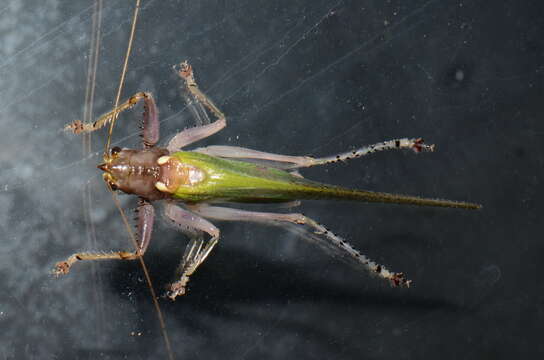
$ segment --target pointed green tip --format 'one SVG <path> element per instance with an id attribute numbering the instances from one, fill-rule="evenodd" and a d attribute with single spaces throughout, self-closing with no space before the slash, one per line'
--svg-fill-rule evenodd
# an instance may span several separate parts
<path id="1" fill-rule="evenodd" d="M 462 203 L 465 204 L 467 209 L 479 210 L 483 208 L 483 205 L 474 203 Z"/>

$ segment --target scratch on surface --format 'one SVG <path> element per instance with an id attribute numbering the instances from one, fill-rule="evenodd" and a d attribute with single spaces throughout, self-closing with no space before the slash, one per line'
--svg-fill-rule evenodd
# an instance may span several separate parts
<path id="1" fill-rule="evenodd" d="M 253 112 L 244 113 L 245 116 L 255 115 L 265 108 L 274 104 L 290 94 L 294 92 L 311 81 L 320 76 L 335 66 L 341 63 L 367 46 L 384 35 L 386 31 L 384 31 L 366 41 L 342 56 L 330 63 L 319 71 L 300 81 L 292 88 L 288 90 L 276 98 L 255 109 Z M 393 36 L 386 41 L 368 49 L 368 53 L 386 45 L 401 35 L 403 35 L 409 32 L 423 22 L 423 19 L 415 23 L 402 32 L 398 32 L 397 35 Z M 420 12 L 431 3 L 437 0 L 431 0 L 403 18 L 389 29 L 387 31 L 394 30 L 402 25 L 406 21 Z"/>
<path id="2" fill-rule="evenodd" d="M 299 26 L 304 18 L 301 18 L 296 24 L 284 33 L 279 40 L 273 42 L 273 44 L 265 47 L 263 46 L 257 50 L 243 57 L 232 66 L 230 70 L 226 71 L 224 75 L 222 76 L 213 84 L 205 91 L 212 92 L 213 89 L 227 80 L 249 68 L 251 65 L 255 64 L 262 55 L 266 53 L 279 44 L 280 44 L 288 37 L 291 32 Z M 243 63 L 247 59 L 253 57 L 255 58 L 244 66 L 239 69 L 239 65 Z M 238 89 L 233 92 L 231 96 L 223 101 L 227 100 L 242 89 L 245 85 Z M 232 71 L 233 69 L 237 69 L 237 71 Z"/>
<path id="3" fill-rule="evenodd" d="M 357 121 L 356 123 L 340 133 L 339 133 L 332 137 L 326 142 L 312 149 L 311 152 L 313 153 L 321 149 L 326 147 L 330 144 L 332 143 L 336 143 L 339 138 L 344 138 L 346 134 L 354 132 L 354 128 L 355 129 L 359 127 L 364 123 L 361 121 Z"/>
<path id="4" fill-rule="evenodd" d="M 48 86 L 55 80 L 64 72 L 60 71 L 54 75 L 37 87 L 34 87 L 31 91 L 27 92 L 24 96 L 15 98 L 14 100 L 2 106 L 2 109 L 0 110 L 0 114 L 2 114 L 7 111 L 8 111 L 11 106 L 20 104 L 21 103 L 25 101 L 25 100 L 34 96 L 34 94 L 40 91 Z"/>
<path id="5" fill-rule="evenodd" d="M 277 57 L 275 61 L 274 61 L 268 65 L 260 72 L 255 76 L 255 80 L 259 78 L 269 69 L 274 66 L 278 65 L 285 56 L 294 48 L 301 42 L 306 39 L 306 38 L 311 32 L 317 28 L 327 19 L 334 15 L 334 9 L 344 0 L 340 0 L 332 7 L 327 11 L 325 15 L 320 18 L 319 21 L 312 26 L 307 30 L 294 42 L 281 54 Z"/>
<path id="6" fill-rule="evenodd" d="M 256 75 L 252 79 L 241 86 L 233 92 L 226 98 L 222 99 L 221 103 L 224 103 L 237 94 L 243 89 L 247 88 L 250 84 L 254 83 L 266 72 L 272 67 L 278 65 L 285 56 L 293 49 L 305 39 L 306 39 L 309 34 L 322 24 L 324 20 L 325 20 L 334 14 L 334 9 L 344 0 L 340 0 L 340 1 L 326 11 L 325 15 L 321 16 L 320 20 L 313 25 L 305 31 L 281 54 L 271 63 L 268 65 Z M 284 38 L 285 36 L 281 37 Z"/>
<path id="7" fill-rule="evenodd" d="M 426 76 L 429 81 L 434 82 L 434 79 L 432 75 L 419 63 L 415 66 L 417 66 L 417 68 L 421 70 Z"/>
<path id="8" fill-rule="evenodd" d="M 84 9 L 69 19 L 63 22 L 56 26 L 52 29 L 41 35 L 36 39 L 26 46 L 7 58 L 5 61 L 0 64 L 0 70 L 1 70 L 10 63 L 18 57 L 23 54 L 24 54 L 34 47 L 38 48 L 48 43 L 57 37 L 61 32 L 50 39 L 42 43 L 43 40 L 56 32 L 66 25 L 87 12 L 92 9 L 95 5 L 91 5 Z"/>

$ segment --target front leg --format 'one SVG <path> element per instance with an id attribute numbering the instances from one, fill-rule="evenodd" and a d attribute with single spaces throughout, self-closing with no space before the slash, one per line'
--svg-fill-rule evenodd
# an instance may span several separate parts
<path id="1" fill-rule="evenodd" d="M 217 121 L 208 125 L 187 129 L 179 133 L 170 140 L 166 148 L 171 152 L 179 151 L 182 148 L 201 139 L 208 137 L 226 127 L 226 117 L 208 97 L 203 93 L 199 89 L 194 78 L 192 67 L 185 61 L 175 67 L 174 67 L 177 73 L 185 82 L 187 91 L 192 95 L 194 99 L 202 104 L 217 117 Z"/>
<path id="2" fill-rule="evenodd" d="M 134 251 L 119 251 L 97 252 L 88 252 L 76 253 L 72 255 L 66 260 L 58 262 L 53 270 L 53 274 L 58 275 L 63 275 L 68 273 L 72 265 L 76 262 L 86 260 L 134 260 L 145 254 L 151 239 L 152 230 L 155 216 L 155 212 L 152 204 L 142 199 L 137 209 L 138 213 L 138 248 Z"/>
<path id="3" fill-rule="evenodd" d="M 83 123 L 79 119 L 65 126 L 64 131 L 70 131 L 76 134 L 91 132 L 95 131 L 105 126 L 116 119 L 120 113 L 135 106 L 139 101 L 144 100 L 144 109 L 142 125 L 142 138 L 144 148 L 149 148 L 154 146 L 159 140 L 159 130 L 158 109 L 151 93 L 142 92 L 138 92 L 127 100 L 109 112 L 101 116 L 95 121 L 87 123 Z"/>

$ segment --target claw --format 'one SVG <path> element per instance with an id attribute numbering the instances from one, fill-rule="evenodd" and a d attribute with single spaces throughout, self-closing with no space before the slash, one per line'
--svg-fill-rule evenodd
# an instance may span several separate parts
<path id="1" fill-rule="evenodd" d="M 178 281 L 174 283 L 169 286 L 169 289 L 165 295 L 173 301 L 175 301 L 176 297 L 179 296 L 184 295 L 186 292 L 186 287 L 185 289 L 186 282 L 183 281 L 184 280 Z"/>
<path id="2" fill-rule="evenodd" d="M 68 273 L 70 269 L 70 264 L 66 261 L 61 261 L 56 264 L 55 267 L 52 272 L 54 274 L 52 275 L 59 276 L 64 275 Z"/>
<path id="3" fill-rule="evenodd" d="M 430 145 L 424 144 L 424 140 L 421 138 L 417 138 L 419 139 L 415 139 L 412 146 L 412 149 L 417 153 L 424 151 L 434 152 L 435 146 L 434 144 Z"/>
<path id="4" fill-rule="evenodd" d="M 63 129 L 66 132 L 71 132 L 77 135 L 84 131 L 84 127 L 82 122 L 79 120 L 75 120 L 75 121 L 66 125 Z"/>
<path id="5" fill-rule="evenodd" d="M 183 78 L 186 79 L 192 76 L 192 68 L 190 64 L 186 61 L 185 61 L 176 66 L 174 66 L 175 71 Z"/>
<path id="6" fill-rule="evenodd" d="M 404 273 L 393 273 L 392 277 L 390 278 L 391 284 L 392 282 L 393 287 L 402 287 L 409 288 L 412 282 L 411 280 L 407 280 L 405 277 Z"/>

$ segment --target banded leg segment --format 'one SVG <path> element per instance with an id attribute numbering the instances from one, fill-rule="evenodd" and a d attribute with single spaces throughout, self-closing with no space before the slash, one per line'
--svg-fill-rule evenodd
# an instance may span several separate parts
<path id="1" fill-rule="evenodd" d="M 144 100 L 144 110 L 142 127 L 142 135 L 144 148 L 148 148 L 153 146 L 159 141 L 159 130 L 158 109 L 152 96 L 151 93 L 142 92 L 138 92 L 116 108 L 101 116 L 95 122 L 84 123 L 79 120 L 77 120 L 65 126 L 64 131 L 71 131 L 76 134 L 91 132 L 95 131 L 107 125 L 117 117 L 122 112 L 135 106 L 139 101 Z"/>
<path id="2" fill-rule="evenodd" d="M 426 145 L 421 138 L 414 139 L 402 138 L 382 142 L 371 145 L 364 146 L 358 149 L 330 156 L 320 158 L 316 158 L 307 156 L 289 156 L 264 152 L 240 147 L 228 146 L 211 146 L 198 148 L 194 151 L 214 156 L 228 158 L 251 159 L 263 160 L 281 163 L 285 163 L 289 164 L 279 168 L 292 169 L 310 167 L 348 160 L 368 155 L 373 153 L 387 150 L 402 149 L 410 149 L 417 153 L 424 151 L 434 151 L 434 145 Z"/>
<path id="3" fill-rule="evenodd" d="M 212 206 L 201 204 L 189 206 L 190 210 L 197 214 L 206 218 L 227 221 L 246 221 L 262 223 L 273 225 L 280 225 L 283 223 L 298 225 L 299 228 L 304 225 L 310 228 L 313 233 L 309 235 L 327 248 L 332 248 L 335 253 L 339 251 L 361 265 L 371 273 L 389 281 L 394 287 L 410 287 L 411 281 L 406 279 L 403 273 L 399 273 L 391 272 L 383 266 L 376 263 L 355 249 L 342 238 L 332 233 L 322 225 L 300 213 L 285 214 L 265 212 L 256 212 L 230 208 Z M 324 245 L 323 240 L 326 242 Z"/>
<path id="4" fill-rule="evenodd" d="M 65 260 L 57 263 L 53 271 L 53 274 L 58 275 L 63 275 L 68 273 L 72 265 L 78 261 L 89 260 L 133 260 L 143 256 L 146 251 L 151 239 L 151 235 L 154 221 L 155 213 L 153 206 L 148 202 L 141 200 L 137 210 L 138 212 L 138 248 L 134 251 L 112 251 L 90 252 L 75 253 Z"/>
<path id="5" fill-rule="evenodd" d="M 430 152 L 434 151 L 435 145 L 428 145 L 424 144 L 424 140 L 420 138 L 403 138 L 401 139 L 397 139 L 385 141 L 378 143 L 361 147 L 355 150 L 342 153 L 326 157 L 313 159 L 306 164 L 300 165 L 296 165 L 290 168 L 308 167 L 350 160 L 350 159 L 365 156 L 373 153 L 387 150 L 410 149 L 417 153 L 424 151 L 428 151 Z"/>
<path id="6" fill-rule="evenodd" d="M 190 277 L 206 259 L 218 242 L 220 233 L 219 229 L 209 222 L 193 213 L 173 204 L 168 203 L 165 210 L 165 214 L 172 222 L 177 227 L 182 231 L 189 234 L 195 230 L 199 231 L 191 236 L 191 240 L 187 246 L 182 260 L 178 270 L 179 280 L 171 284 L 167 293 L 168 297 L 174 301 L 177 296 L 186 294 L 186 288 L 189 281 Z M 212 238 L 205 242 L 200 232 L 204 232 L 210 235 Z"/>
<path id="7" fill-rule="evenodd" d="M 186 61 L 174 67 L 174 68 L 177 73 L 185 82 L 187 91 L 192 95 L 194 99 L 210 111 L 217 119 L 216 121 L 210 124 L 187 129 L 179 133 L 170 140 L 166 148 L 171 152 L 179 151 L 183 147 L 212 135 L 217 132 L 226 127 L 226 117 L 218 108 L 197 86 L 192 68 Z"/>

